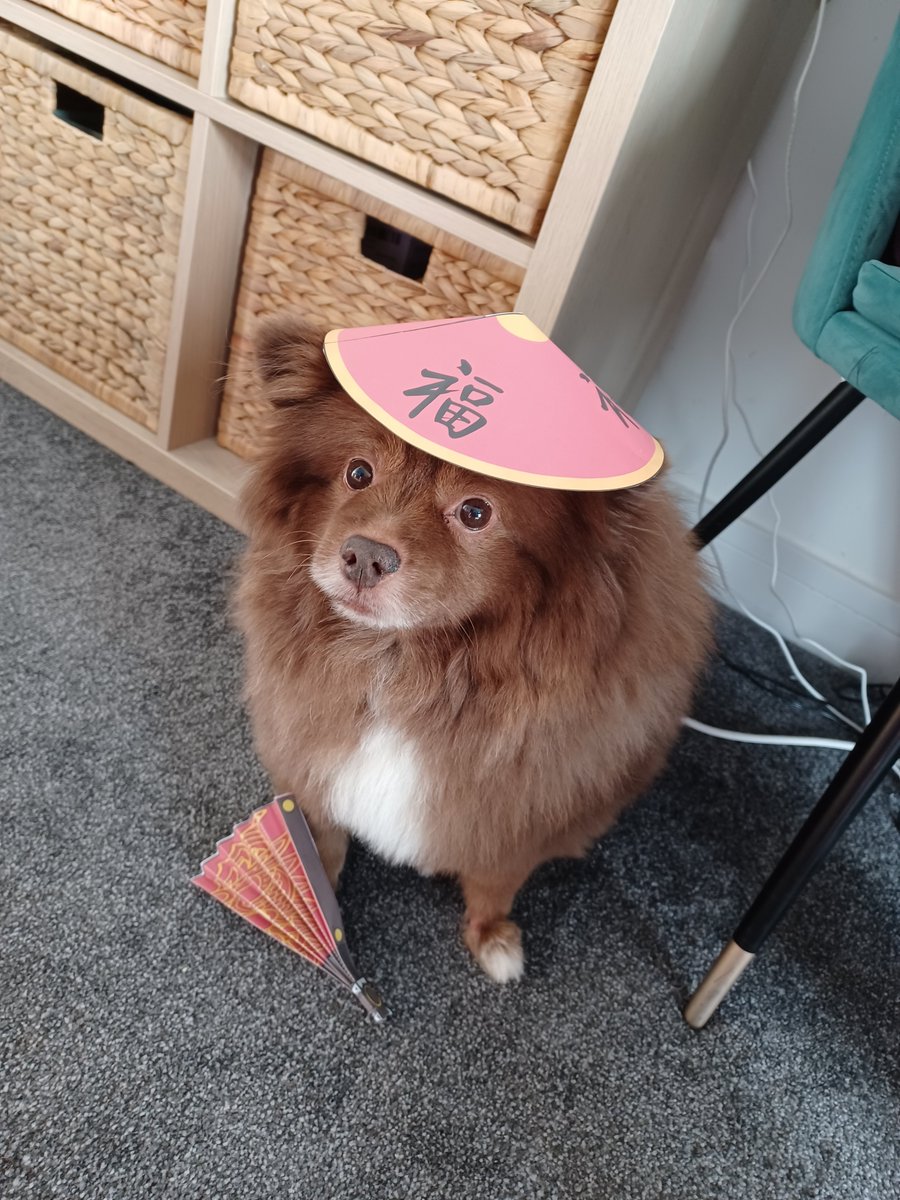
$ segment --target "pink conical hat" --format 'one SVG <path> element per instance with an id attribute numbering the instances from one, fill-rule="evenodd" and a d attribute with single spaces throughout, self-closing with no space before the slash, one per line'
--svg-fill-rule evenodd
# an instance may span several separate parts
<path id="1" fill-rule="evenodd" d="M 394 434 L 427 453 L 479 473 L 524 484 L 570 490 L 610 490 L 635 486 L 657 474 L 664 459 L 661 446 L 625 412 L 523 314 L 514 313 L 331 331 L 325 339 L 324 352 L 335 377 L 351 397 Z"/>

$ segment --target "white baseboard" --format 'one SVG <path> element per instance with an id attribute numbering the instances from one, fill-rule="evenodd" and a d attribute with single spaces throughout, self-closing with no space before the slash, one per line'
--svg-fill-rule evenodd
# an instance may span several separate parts
<path id="1" fill-rule="evenodd" d="M 894 682 L 900 675 L 900 599 L 886 594 L 781 534 L 778 541 L 779 559 L 778 591 L 790 609 L 800 635 L 812 638 L 845 659 L 865 667 L 873 682 Z M 772 564 L 771 531 L 744 517 L 720 534 L 715 543 L 731 590 L 751 612 L 767 621 L 788 639 L 794 639 L 787 616 L 769 589 Z M 695 520 L 699 490 L 672 471 L 668 478 L 683 501 L 690 520 Z M 723 592 L 719 598 L 733 608 L 733 601 Z M 717 575 L 710 552 L 704 555 Z"/>

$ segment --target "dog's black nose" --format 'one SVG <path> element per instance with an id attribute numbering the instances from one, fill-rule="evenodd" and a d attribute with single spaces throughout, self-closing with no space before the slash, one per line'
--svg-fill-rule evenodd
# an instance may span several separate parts
<path id="1" fill-rule="evenodd" d="M 353 535 L 343 543 L 340 552 L 344 576 L 359 587 L 373 588 L 386 575 L 396 572 L 400 566 L 400 558 L 397 552 L 392 548 L 359 535 Z"/>

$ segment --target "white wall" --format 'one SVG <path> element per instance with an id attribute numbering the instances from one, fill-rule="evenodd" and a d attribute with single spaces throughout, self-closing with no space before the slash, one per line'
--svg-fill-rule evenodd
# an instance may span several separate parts
<path id="1" fill-rule="evenodd" d="M 900 424 L 868 399 L 775 490 L 782 517 L 780 586 L 802 633 L 869 667 L 875 680 L 893 680 L 900 670 Z M 800 343 L 791 327 L 791 305 L 821 218 L 898 15 L 897 0 L 829 0 L 817 53 L 802 95 L 791 174 L 794 202 L 793 227 L 770 271 L 735 328 L 736 393 L 748 411 L 759 445 L 768 451 L 839 379 Z M 720 435 L 725 333 L 737 303 L 751 193 L 746 177 L 738 188 L 703 264 L 680 325 L 634 413 L 666 446 L 671 476 L 694 518 L 703 475 Z M 768 592 L 772 517 L 765 499 L 717 540 L 729 583 L 737 595 L 753 610 L 789 632 L 785 615 Z M 760 196 L 755 222 L 752 280 L 762 265 L 785 222 L 783 167 L 793 93 L 810 44 L 808 38 L 772 119 L 752 159 Z M 735 413 L 731 437 L 713 476 L 708 504 L 722 496 L 757 459 Z"/>

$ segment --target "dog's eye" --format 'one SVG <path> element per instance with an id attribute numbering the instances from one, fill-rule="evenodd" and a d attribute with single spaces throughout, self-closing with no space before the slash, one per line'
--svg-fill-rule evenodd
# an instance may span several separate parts
<path id="1" fill-rule="evenodd" d="M 369 486 L 373 479 L 373 469 L 369 463 L 361 459 L 353 459 L 346 469 L 346 481 L 353 490 L 361 490 Z"/>
<path id="2" fill-rule="evenodd" d="M 457 517 L 464 526 L 471 530 L 481 530 L 487 526 L 492 516 L 492 507 L 488 501 L 480 498 L 470 498 L 463 502 L 457 510 Z"/>

